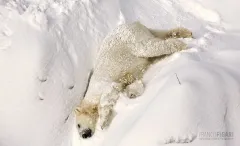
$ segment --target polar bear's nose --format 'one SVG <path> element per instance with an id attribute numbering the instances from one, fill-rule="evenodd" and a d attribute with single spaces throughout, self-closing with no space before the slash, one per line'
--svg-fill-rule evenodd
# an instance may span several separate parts
<path id="1" fill-rule="evenodd" d="M 91 137 L 92 135 L 92 130 L 88 128 L 88 129 L 83 130 L 82 134 L 82 138 L 86 139 L 87 138 Z"/>

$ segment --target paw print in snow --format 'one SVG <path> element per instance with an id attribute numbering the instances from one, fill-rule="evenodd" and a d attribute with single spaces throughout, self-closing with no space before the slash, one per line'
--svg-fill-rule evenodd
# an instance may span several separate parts
<path id="1" fill-rule="evenodd" d="M 190 143 L 195 140 L 197 136 L 195 135 L 197 134 L 184 134 L 186 135 L 178 136 L 171 136 L 167 138 L 166 138 L 162 141 L 160 141 L 161 144 L 165 144 L 178 143 Z"/>

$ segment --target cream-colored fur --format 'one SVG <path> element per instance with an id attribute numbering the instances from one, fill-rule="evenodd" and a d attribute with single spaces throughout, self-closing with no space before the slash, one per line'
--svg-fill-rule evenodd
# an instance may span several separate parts
<path id="1" fill-rule="evenodd" d="M 136 22 L 131 24 L 123 24 L 118 27 L 105 38 L 100 48 L 93 73 L 89 85 L 85 98 L 83 100 L 76 110 L 77 122 L 79 129 L 79 133 L 82 134 L 82 131 L 87 128 L 92 130 L 90 131 L 94 133 L 97 122 L 99 122 L 101 128 L 103 129 L 109 125 L 113 113 L 113 109 L 119 96 L 119 92 L 126 92 L 126 95 L 133 98 L 142 94 L 144 90 L 144 85 L 141 80 L 144 73 L 147 68 L 152 62 L 150 58 L 168 55 L 186 49 L 186 44 L 176 38 L 184 37 L 192 37 L 192 32 L 184 28 L 178 28 L 167 31 L 165 30 L 157 30 L 149 29 L 140 23 Z"/>

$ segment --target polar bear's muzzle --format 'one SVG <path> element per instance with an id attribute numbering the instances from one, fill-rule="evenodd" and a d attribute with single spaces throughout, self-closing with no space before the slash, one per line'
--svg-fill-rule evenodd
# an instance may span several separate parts
<path id="1" fill-rule="evenodd" d="M 87 128 L 88 129 L 85 129 L 82 131 L 80 135 L 81 135 L 81 137 L 85 139 L 85 138 L 89 138 L 93 135 L 93 131 L 91 129 Z"/>

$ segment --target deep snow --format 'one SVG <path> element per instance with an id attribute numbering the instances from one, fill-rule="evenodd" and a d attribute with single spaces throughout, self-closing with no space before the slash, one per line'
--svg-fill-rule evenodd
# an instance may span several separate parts
<path id="1" fill-rule="evenodd" d="M 30 0 L 0 0 L 0 125 L 0 146 L 7 146 L 23 145 L 28 146 L 47 146 L 72 145 L 93 146 L 102 145 L 106 146 L 151 145 L 150 146 L 191 142 L 187 145 L 198 146 L 208 145 L 225 146 L 238 146 L 240 142 L 238 137 L 240 133 L 239 119 L 240 89 L 239 83 L 240 79 L 239 60 L 240 55 L 238 43 L 240 39 L 240 25 L 238 5 L 238 0 L 219 1 L 215 0 L 194 0 L 190 1 L 184 0 L 151 0 L 147 1 L 137 0 Z M 94 58 L 100 44 L 105 35 L 118 25 L 125 22 L 129 23 L 137 20 L 151 28 L 167 29 L 182 26 L 189 28 L 193 31 L 194 39 L 184 39 L 188 44 L 189 50 L 179 52 L 164 60 L 155 64 L 149 69 L 144 77 L 144 81 L 146 85 L 146 90 L 142 96 L 133 100 L 121 97 L 116 107 L 117 114 L 108 130 L 104 131 L 97 131 L 93 138 L 86 140 L 79 139 L 77 132 L 74 126 L 74 115 L 71 113 L 75 105 L 79 103 L 85 91 L 88 75 L 94 63 Z M 226 132 L 234 132 L 234 137 L 230 140 L 201 140 L 199 136 L 200 132 Z"/>

